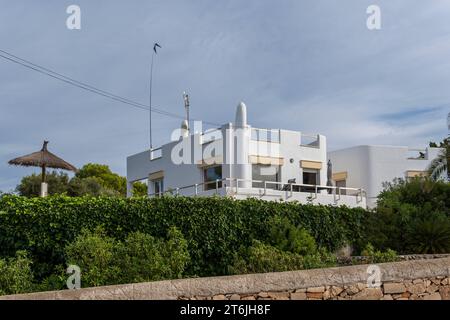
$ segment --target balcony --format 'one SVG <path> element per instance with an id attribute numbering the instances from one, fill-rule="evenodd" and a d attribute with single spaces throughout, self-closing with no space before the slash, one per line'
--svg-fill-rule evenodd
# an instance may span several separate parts
<path id="1" fill-rule="evenodd" d="M 238 199 L 254 198 L 271 201 L 296 201 L 305 204 L 310 204 L 331 205 L 336 206 L 345 205 L 349 207 L 359 207 L 366 208 L 366 193 L 362 188 L 358 188 L 298 184 L 289 184 L 278 182 L 269 181 L 251 180 L 235 179 L 225 178 L 210 182 L 197 184 L 171 189 L 162 193 L 149 195 L 152 196 L 169 195 L 176 196 L 229 196 Z M 262 187 L 251 187 L 255 184 Z"/>

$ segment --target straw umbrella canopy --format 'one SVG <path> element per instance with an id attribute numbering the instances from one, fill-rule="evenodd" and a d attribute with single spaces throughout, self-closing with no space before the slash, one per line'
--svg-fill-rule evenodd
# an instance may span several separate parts
<path id="1" fill-rule="evenodd" d="M 8 162 L 11 165 L 23 166 L 28 167 L 40 167 L 42 170 L 42 182 L 45 183 L 46 179 L 46 168 L 51 168 L 77 172 L 77 168 L 60 158 L 48 151 L 47 146 L 50 141 L 44 141 L 43 146 L 41 150 L 18 158 L 13 159 Z"/>

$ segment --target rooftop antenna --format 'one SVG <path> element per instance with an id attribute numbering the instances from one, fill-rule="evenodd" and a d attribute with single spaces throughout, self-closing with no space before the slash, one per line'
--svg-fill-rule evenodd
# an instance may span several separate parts
<path id="1" fill-rule="evenodd" d="M 190 104 L 189 99 L 189 95 L 185 92 L 183 92 L 184 107 L 185 107 L 186 114 L 186 118 L 188 125 L 188 131 L 189 133 L 190 125 L 189 108 Z"/>
<path id="2" fill-rule="evenodd" d="M 149 133 L 150 153 L 150 161 L 152 158 L 153 145 L 152 140 L 152 91 L 153 75 L 154 57 L 156 53 L 157 55 L 157 48 L 161 48 L 161 47 L 158 43 L 154 43 L 152 57 L 151 61 L 150 80 L 149 104 Z"/>

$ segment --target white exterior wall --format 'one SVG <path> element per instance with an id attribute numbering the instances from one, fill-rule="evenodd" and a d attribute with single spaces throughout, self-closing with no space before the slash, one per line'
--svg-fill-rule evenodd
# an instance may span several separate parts
<path id="1" fill-rule="evenodd" d="M 202 160 L 221 158 L 223 179 L 243 179 L 248 180 L 239 182 L 237 187 L 235 180 L 223 182 L 224 188 L 218 194 L 239 197 L 243 197 L 235 190 L 247 190 L 248 195 L 259 197 L 268 200 L 282 197 L 288 201 L 296 200 L 303 202 L 311 195 L 305 192 L 294 192 L 294 196 L 285 196 L 279 191 L 272 195 L 268 194 L 260 195 L 261 190 L 257 188 L 252 188 L 252 170 L 249 157 L 256 156 L 283 159 L 279 177 L 281 183 L 286 184 L 291 179 L 295 179 L 297 184 L 303 184 L 303 170 L 300 164 L 303 160 L 321 164 L 318 185 L 325 186 L 327 182 L 327 156 L 326 139 L 323 135 L 305 136 L 300 131 L 279 130 L 279 143 L 252 140 L 250 125 L 246 123 L 246 116 L 245 105 L 241 104 L 238 109 L 235 123 L 224 124 L 219 130 L 222 138 L 213 142 L 204 142 L 208 135 L 195 134 L 162 146 L 162 157 L 150 161 L 150 152 L 147 151 L 133 155 L 127 158 L 127 195 L 131 196 L 132 182 L 147 179 L 152 174 L 163 170 L 164 184 L 164 191 L 172 190 L 203 183 L 203 173 Z M 316 203 L 355 206 L 365 206 L 365 199 L 359 200 L 351 196 L 343 196 L 339 199 L 322 188 L 311 202 Z M 185 162 L 180 164 L 173 161 L 173 154 L 177 155 L 180 148 L 181 143 L 192 153 L 184 155 Z M 195 194 L 195 187 L 180 190 L 180 194 L 189 195 Z M 214 145 L 216 152 L 212 155 L 202 155 Z M 148 194 L 154 194 L 153 185 L 149 181 Z M 307 139 L 317 140 L 313 145 L 307 145 Z M 202 194 L 207 195 L 215 193 L 215 189 Z M 359 184 L 353 185 L 348 183 L 349 187 L 360 188 Z M 203 193 L 203 187 L 199 186 L 198 191 Z"/>
<path id="2" fill-rule="evenodd" d="M 333 173 L 342 172 L 347 172 L 347 178 L 346 182 L 348 186 L 359 186 L 366 190 L 368 206 L 373 208 L 376 204 L 376 198 L 383 189 L 383 182 L 391 182 L 396 178 L 405 178 L 408 171 L 425 171 L 431 162 L 439 152 L 440 148 L 428 148 L 424 150 L 425 155 L 425 159 L 408 159 L 410 152 L 409 147 L 399 146 L 374 146 L 366 145 L 330 152 L 328 156 L 332 163 L 333 167 Z"/>
<path id="3" fill-rule="evenodd" d="M 295 178 L 297 183 L 301 184 L 303 171 L 299 163 L 303 160 L 322 162 L 322 168 L 319 173 L 320 177 L 320 185 L 326 185 L 327 179 L 326 174 L 327 170 L 326 163 L 326 138 L 323 136 L 319 136 L 319 147 L 306 147 L 300 145 L 301 137 L 301 133 L 292 131 L 280 130 L 280 143 L 274 143 L 250 140 L 250 135 L 246 135 L 243 139 L 249 139 L 248 143 L 241 145 L 249 150 L 242 153 L 247 157 L 253 155 L 278 158 L 284 158 L 284 164 L 280 171 L 281 182 L 286 182 L 290 179 Z M 196 163 L 201 158 L 194 159 L 196 164 L 184 164 L 178 165 L 173 163 L 171 159 L 172 149 L 179 141 L 167 144 L 162 147 L 162 157 L 151 161 L 149 151 L 144 152 L 131 156 L 127 158 L 127 181 L 131 182 L 140 180 L 147 179 L 150 174 L 160 171 L 164 171 L 164 179 L 165 189 L 176 188 L 203 182 L 202 171 Z M 251 174 L 251 168 L 246 168 L 245 176 L 241 177 L 240 170 L 233 165 L 223 164 L 223 178 L 233 178 L 252 179 Z M 220 143 L 225 149 L 215 155 L 220 156 L 224 155 L 224 159 L 228 161 L 232 159 L 236 160 L 237 145 L 232 142 L 230 147 L 223 146 L 223 139 Z M 191 158 L 194 158 L 194 146 L 199 147 L 201 140 L 200 135 L 194 135 L 185 139 L 190 139 L 191 143 Z M 228 125 L 222 128 L 223 135 L 227 134 Z M 205 147 L 209 144 L 203 144 L 200 154 L 203 154 Z M 152 193 L 151 189 L 148 193 Z M 293 159 L 292 164 L 290 159 Z"/>

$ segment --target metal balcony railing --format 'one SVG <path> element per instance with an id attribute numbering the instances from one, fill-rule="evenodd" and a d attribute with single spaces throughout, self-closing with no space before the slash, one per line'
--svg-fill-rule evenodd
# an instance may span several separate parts
<path id="1" fill-rule="evenodd" d="M 252 128 L 251 131 L 251 140 L 265 142 L 280 143 L 280 130 L 276 129 L 268 129 Z"/>
<path id="2" fill-rule="evenodd" d="M 312 200 L 317 199 L 318 194 L 323 194 L 322 191 L 326 191 L 325 195 L 327 194 L 334 197 L 335 202 L 340 200 L 342 196 L 352 196 L 356 197 L 357 203 L 361 202 L 366 196 L 365 190 L 361 188 L 357 188 L 301 184 L 294 184 L 270 181 L 254 180 L 224 178 L 213 181 L 200 183 L 172 189 L 156 194 L 151 194 L 148 196 L 160 196 L 168 194 L 173 195 L 195 196 L 210 193 L 215 194 L 219 194 L 221 190 L 228 188 L 235 194 L 239 194 L 241 190 L 261 190 L 263 195 L 269 194 L 269 190 L 272 192 L 288 192 L 290 197 L 296 193 L 306 193 L 310 195 Z M 251 185 L 254 183 L 262 184 L 263 188 L 257 188 L 242 186 L 245 183 Z M 191 190 L 193 193 L 186 193 L 185 190 Z"/>

